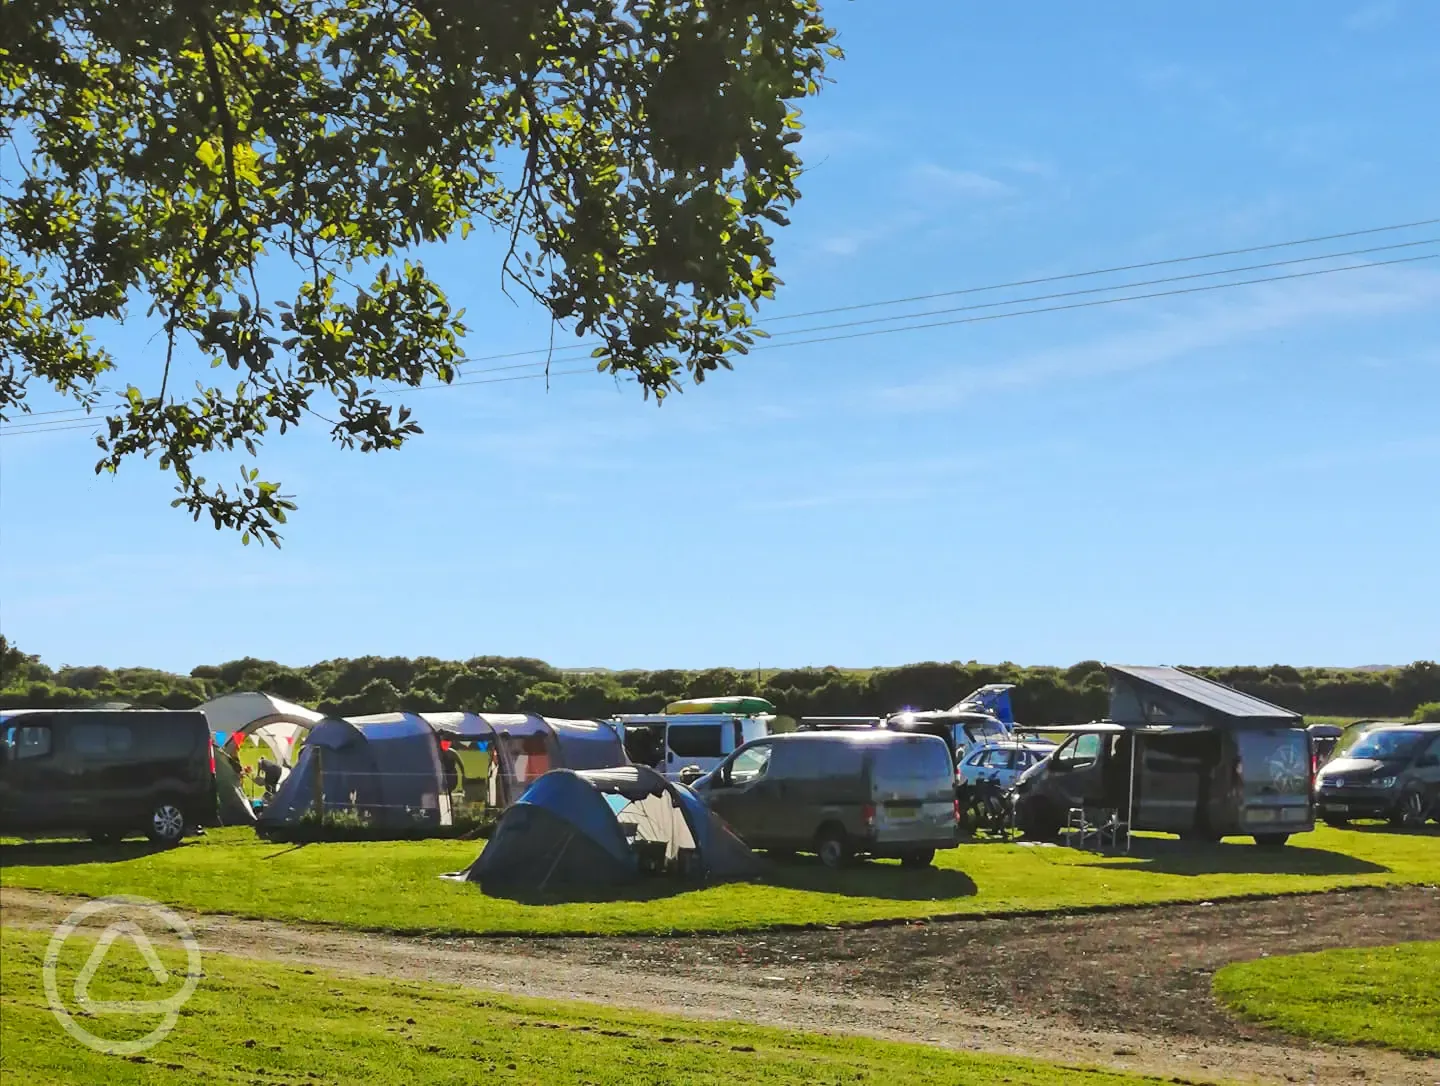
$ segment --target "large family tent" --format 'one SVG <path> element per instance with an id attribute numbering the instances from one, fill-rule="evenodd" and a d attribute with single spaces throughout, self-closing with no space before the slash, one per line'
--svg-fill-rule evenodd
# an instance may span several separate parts
<path id="1" fill-rule="evenodd" d="M 427 723 L 405 714 L 396 719 L 370 723 L 325 718 L 310 731 L 296 765 L 259 817 L 260 829 L 295 823 L 319 801 L 327 813 L 353 811 L 375 828 L 410 828 L 425 824 L 448 825 L 451 821 L 436 733 Z"/>
<path id="2" fill-rule="evenodd" d="M 553 769 L 561 768 L 583 770 L 617 767 L 628 763 L 619 732 L 609 722 L 544 718 L 533 714 L 486 714 L 444 712 L 416 714 L 417 718 L 426 721 L 457 754 L 458 767 L 464 779 L 460 783 L 468 799 L 480 789 L 473 779 L 472 767 L 487 775 L 483 785 L 488 806 L 502 809 L 511 806 L 529 786 Z M 483 761 L 473 756 L 479 750 L 487 756 Z"/>
<path id="3" fill-rule="evenodd" d="M 248 736 L 267 748 L 274 762 L 283 767 L 292 767 L 295 763 L 294 751 L 301 743 L 301 737 L 326 718 L 324 714 L 270 695 L 256 692 L 237 692 L 218 697 L 199 706 L 199 710 L 205 715 L 219 747 L 235 752 Z"/>
<path id="4" fill-rule="evenodd" d="M 545 774 L 506 812 L 479 858 L 458 878 L 477 883 L 488 893 L 523 894 L 573 887 L 607 887 L 629 882 L 647 873 L 664 873 L 701 880 L 720 880 L 747 877 L 758 870 L 754 855 L 689 789 L 644 766 L 630 765 L 606 769 L 583 771 L 560 769 Z"/>

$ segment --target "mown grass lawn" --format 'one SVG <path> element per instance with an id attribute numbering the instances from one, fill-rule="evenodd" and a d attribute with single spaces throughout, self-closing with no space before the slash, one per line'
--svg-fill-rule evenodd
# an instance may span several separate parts
<path id="1" fill-rule="evenodd" d="M 1335 1043 L 1377 1045 L 1417 1055 L 1440 1057 L 1440 942 L 1419 942 L 1379 948 L 1349 948 L 1233 964 L 1219 971 L 1212 982 L 1217 997 L 1238 1015 L 1295 1034 Z"/>
<path id="2" fill-rule="evenodd" d="M 261 842 L 247 829 L 220 830 L 170 850 L 154 851 L 139 841 L 105 848 L 82 841 L 0 845 L 0 884 L 87 896 L 136 895 L 199 911 L 410 933 L 628 933 L 757 929 L 775 925 L 828 924 L 879 919 L 1206 900 L 1243 895 L 1315 891 L 1346 886 L 1440 882 L 1440 836 L 1322 828 L 1284 849 L 1266 850 L 1241 841 L 1209 847 L 1160 838 L 1137 838 L 1131 857 L 1098 855 L 1065 848 L 992 843 L 967 845 L 939 853 L 935 870 L 904 869 L 893 863 L 869 863 L 837 874 L 806 858 L 770 864 L 761 881 L 691 889 L 667 880 L 646 881 L 622 897 L 528 903 L 483 895 L 477 886 L 438 878 L 467 866 L 480 851 L 478 842 L 446 841 L 284 845 Z"/>
<path id="3" fill-rule="evenodd" d="M 172 1032 L 149 1052 L 127 1058 L 93 1052 L 64 1033 L 47 1006 L 41 975 L 48 934 L 0 930 L 0 1080 L 8 1086 L 119 1084 L 390 1084 L 655 1083 L 713 1084 L 914 1083 L 930 1086 L 978 1086 L 1001 1081 L 1023 1086 L 1076 1082 L 1082 1086 L 1139 1086 L 1139 1077 L 908 1045 L 728 1024 L 701 1023 L 596 1007 L 498 997 L 457 989 L 335 976 L 211 955 L 203 961 L 203 977 Z M 121 940 L 112 944 L 89 989 L 92 1000 L 160 1000 L 180 988 L 184 956 L 162 952 L 171 982 L 160 988 L 133 945 Z M 112 1041 L 144 1036 L 160 1018 L 97 1016 L 80 1020 L 88 1031 Z M 69 994 L 93 944 L 76 935 L 66 942 L 56 974 L 58 991 Z"/>

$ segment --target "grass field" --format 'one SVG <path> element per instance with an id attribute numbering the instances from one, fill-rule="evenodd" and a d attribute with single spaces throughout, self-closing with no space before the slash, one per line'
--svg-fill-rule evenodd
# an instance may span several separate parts
<path id="1" fill-rule="evenodd" d="M 639 885 L 624 898 L 533 903 L 486 896 L 474 885 L 441 880 L 438 875 L 462 869 L 478 855 L 479 844 L 461 841 L 310 844 L 298 847 L 261 842 L 247 829 L 220 830 L 171 850 L 153 851 L 139 842 L 109 848 L 80 842 L 0 845 L 0 884 L 88 896 L 132 894 L 200 911 L 411 933 L 624 933 L 756 929 L 778 925 L 821 924 L 936 915 L 1072 909 L 1093 906 L 1209 900 L 1242 895 L 1316 891 L 1351 886 L 1440 881 L 1440 835 L 1322 828 L 1279 850 L 1260 849 L 1243 840 L 1209 847 L 1167 839 L 1136 837 L 1134 856 L 1105 856 L 1065 848 L 993 843 L 968 845 L 938 853 L 936 869 L 921 871 L 875 862 L 831 873 L 806 858 L 769 864 L 761 881 L 693 889 L 659 878 Z"/>
<path id="2" fill-rule="evenodd" d="M 1426 942 L 1371 949 L 1350 948 L 1234 964 L 1223 969 L 1214 978 L 1214 989 L 1220 1000 L 1241 1016 L 1299 1035 L 1336 1043 L 1378 1045 L 1418 1055 L 1440 1057 L 1440 942 Z"/>
<path id="3" fill-rule="evenodd" d="M 1157 1080 L 909 1045 L 737 1025 L 701 1023 L 594 1007 L 497 997 L 440 987 L 332 976 L 211 955 L 203 961 L 203 977 L 171 1033 L 149 1052 L 127 1058 L 96 1053 L 64 1034 L 47 1006 L 40 972 L 48 936 L 0 930 L 0 1078 L 8 1086 L 121 1084 L 361 1083 L 376 1086 L 494 1083 L 679 1083 L 696 1084 L 923 1083 L 927 1086 L 976 1086 L 1001 1081 L 1022 1086 L 1074 1083 L 1084 1086 L 1131 1086 Z M 178 989 L 183 956 L 162 954 L 172 983 L 161 989 L 132 944 L 116 941 L 89 985 L 92 999 L 157 1001 Z M 110 1016 L 81 1019 L 86 1029 L 111 1041 L 143 1036 L 159 1017 L 124 1019 Z M 91 947 L 78 935 L 65 943 L 56 972 L 57 989 L 68 995 Z"/>

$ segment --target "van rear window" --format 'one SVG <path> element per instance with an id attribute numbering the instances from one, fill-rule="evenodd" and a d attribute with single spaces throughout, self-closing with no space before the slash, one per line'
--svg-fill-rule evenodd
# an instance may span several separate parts
<path id="1" fill-rule="evenodd" d="M 883 787 L 895 782 L 905 782 L 939 780 L 948 784 L 953 779 L 954 769 L 950 762 L 949 751 L 943 742 L 929 742 L 913 741 L 884 745 L 876 751 L 874 760 L 876 783 Z"/>

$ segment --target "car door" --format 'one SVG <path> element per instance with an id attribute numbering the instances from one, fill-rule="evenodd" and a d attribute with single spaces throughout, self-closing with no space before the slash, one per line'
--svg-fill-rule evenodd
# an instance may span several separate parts
<path id="1" fill-rule="evenodd" d="M 991 753 L 989 749 L 983 748 L 969 754 L 962 759 L 960 770 L 960 775 L 963 782 L 967 784 L 974 784 L 986 771 L 987 763 Z"/>
<path id="2" fill-rule="evenodd" d="M 1093 795 L 1098 793 L 1100 784 L 1101 756 L 1104 736 L 1093 733 L 1085 733 L 1074 736 L 1063 744 L 1050 759 L 1051 786 L 1057 794 L 1056 798 L 1069 806 L 1082 806 Z"/>
<path id="3" fill-rule="evenodd" d="M 1429 817 L 1440 821 L 1440 735 L 1436 735 L 1430 744 L 1417 758 L 1413 771 L 1420 784 L 1421 791 L 1428 801 Z"/>
<path id="4" fill-rule="evenodd" d="M 151 808 L 151 787 L 156 777 L 155 768 L 138 759 L 133 730 L 129 725 L 109 716 L 73 722 L 67 731 L 64 742 L 71 760 L 74 791 L 72 810 L 81 824 L 98 828 L 128 826 L 144 819 Z"/>
<path id="5" fill-rule="evenodd" d="M 70 812 L 72 793 L 63 755 L 57 748 L 56 722 L 53 716 L 46 714 L 25 714 L 7 719 L 4 725 L 5 754 L 0 769 L 0 827 L 13 832 L 59 830 L 73 827 Z"/>
<path id="6" fill-rule="evenodd" d="M 771 744 L 762 742 L 744 748 L 731 757 L 718 771 L 706 794 L 707 803 L 747 844 L 758 845 L 765 839 L 769 814 L 767 798 L 766 777 L 773 752 Z"/>

